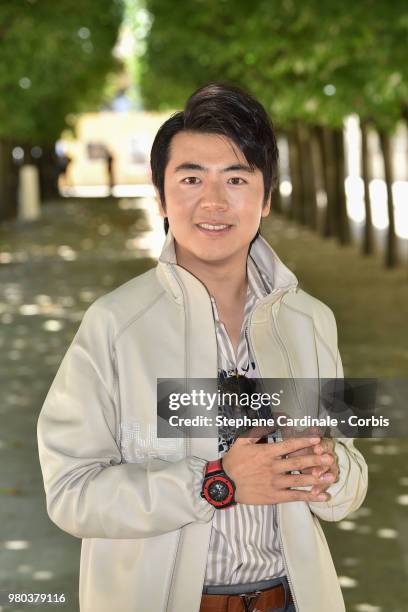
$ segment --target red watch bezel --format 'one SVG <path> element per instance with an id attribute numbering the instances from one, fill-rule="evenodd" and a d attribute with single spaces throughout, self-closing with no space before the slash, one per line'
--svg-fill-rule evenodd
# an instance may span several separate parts
<path id="1" fill-rule="evenodd" d="M 207 463 L 202 491 L 202 496 L 212 505 L 217 508 L 225 508 L 236 504 L 234 499 L 235 489 L 235 485 L 231 479 L 224 472 L 222 464 L 222 459 L 217 459 Z M 217 501 L 210 497 L 208 490 L 210 486 L 215 481 L 221 481 L 228 487 L 228 495 L 223 501 Z"/>

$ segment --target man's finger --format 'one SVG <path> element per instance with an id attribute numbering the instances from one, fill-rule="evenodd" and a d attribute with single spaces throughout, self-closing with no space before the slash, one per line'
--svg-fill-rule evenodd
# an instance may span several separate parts
<path id="1" fill-rule="evenodd" d="M 282 458 L 277 462 L 275 457 L 274 463 L 276 472 L 278 473 L 282 473 L 294 471 L 301 471 L 307 468 L 314 467 L 322 469 L 329 465 L 329 461 L 333 462 L 333 458 L 328 455 L 321 456 L 310 454 L 297 457 Z"/>
<path id="2" fill-rule="evenodd" d="M 329 438 L 322 438 L 320 444 L 314 445 L 316 446 L 312 449 L 316 454 L 321 454 L 329 452 L 333 452 L 334 446 L 334 444 L 333 439 Z"/>
<path id="3" fill-rule="evenodd" d="M 315 487 L 318 489 L 324 489 L 328 487 L 332 484 L 334 476 L 331 476 L 331 481 L 326 481 L 316 482 L 316 478 L 312 475 L 298 474 L 286 474 L 282 475 L 276 476 L 274 480 L 276 487 L 284 489 L 288 488 L 297 487 L 309 487 L 307 486 Z"/>
<path id="4" fill-rule="evenodd" d="M 277 452 L 273 453 L 277 456 L 284 456 L 298 450 L 308 448 L 313 446 L 319 443 L 321 439 L 316 437 L 317 438 L 290 438 L 274 444 L 272 448 Z"/>
<path id="5" fill-rule="evenodd" d="M 319 467 L 308 468 L 310 469 L 312 474 L 316 477 L 320 477 L 329 471 L 330 471 L 331 467 L 332 466 L 317 466 Z M 301 471 L 304 473 L 304 470 Z"/>
<path id="6" fill-rule="evenodd" d="M 328 501 L 330 498 L 330 494 L 326 492 L 313 493 L 310 491 L 299 490 L 293 489 L 287 489 L 282 492 L 281 497 L 281 502 L 300 501 L 312 502 L 315 501 Z"/>
<path id="7" fill-rule="evenodd" d="M 314 451 L 313 450 L 317 445 L 306 448 L 303 448 L 299 450 L 288 453 L 287 456 L 290 457 L 299 456 L 307 454 L 313 454 Z"/>

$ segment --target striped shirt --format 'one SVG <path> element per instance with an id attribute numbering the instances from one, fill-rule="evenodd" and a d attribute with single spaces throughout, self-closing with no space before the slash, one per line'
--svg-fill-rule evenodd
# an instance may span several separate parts
<path id="1" fill-rule="evenodd" d="M 255 505 L 237 504 L 226 509 L 216 510 L 213 518 L 205 580 L 205 585 L 248 583 L 269 579 L 285 575 L 279 543 L 279 535 L 275 505 Z M 224 378 L 239 373 L 251 378 L 259 378 L 256 364 L 252 359 L 245 331 L 250 313 L 258 301 L 272 290 L 271 282 L 261 273 L 252 259 L 248 256 L 247 265 L 248 286 L 242 326 L 236 356 L 226 329 L 218 315 L 215 299 L 211 297 L 216 328 L 218 352 L 218 369 L 219 377 Z M 221 430 L 219 440 L 219 457 L 227 451 L 234 438 Z"/>

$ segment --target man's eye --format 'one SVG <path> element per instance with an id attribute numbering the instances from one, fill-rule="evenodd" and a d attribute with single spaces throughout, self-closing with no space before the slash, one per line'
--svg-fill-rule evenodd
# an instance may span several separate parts
<path id="1" fill-rule="evenodd" d="M 199 178 L 197 177 L 187 177 L 182 180 L 183 184 L 184 183 L 193 185 L 198 183 L 199 182 Z"/>
<path id="2" fill-rule="evenodd" d="M 243 179 L 239 177 L 231 177 L 228 182 L 230 182 L 234 185 L 240 185 L 245 183 L 247 182 Z"/>

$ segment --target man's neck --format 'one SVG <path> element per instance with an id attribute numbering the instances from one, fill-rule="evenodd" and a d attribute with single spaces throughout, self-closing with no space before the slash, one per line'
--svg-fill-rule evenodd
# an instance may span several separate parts
<path id="1" fill-rule="evenodd" d="M 177 242 L 175 244 L 177 263 L 198 278 L 206 287 L 211 296 L 213 296 L 218 306 L 225 308 L 231 307 L 234 303 L 239 302 L 245 299 L 247 287 L 247 253 L 239 253 L 236 257 L 229 259 L 224 262 L 207 262 L 198 259 L 178 247 Z"/>

